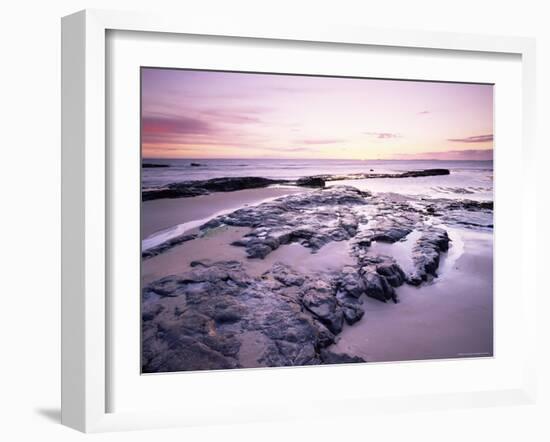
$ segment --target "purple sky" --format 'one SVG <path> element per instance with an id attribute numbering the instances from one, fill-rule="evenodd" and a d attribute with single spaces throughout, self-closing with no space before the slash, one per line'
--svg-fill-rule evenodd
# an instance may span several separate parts
<path id="1" fill-rule="evenodd" d="M 456 159 L 492 159 L 493 135 L 493 86 L 484 85 L 277 75 L 158 69 L 143 68 L 142 73 L 142 151 L 145 158 L 310 158 L 374 159 L 423 158 Z"/>

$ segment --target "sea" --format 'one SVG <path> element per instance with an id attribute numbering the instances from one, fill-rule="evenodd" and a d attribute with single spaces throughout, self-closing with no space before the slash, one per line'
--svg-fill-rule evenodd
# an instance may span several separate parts
<path id="1" fill-rule="evenodd" d="M 169 167 L 142 168 L 142 189 L 158 188 L 171 183 L 186 181 L 205 180 L 213 178 L 251 176 L 290 180 L 313 175 L 341 175 L 363 173 L 395 173 L 436 168 L 450 169 L 450 175 L 408 178 L 380 178 L 361 180 L 344 180 L 327 182 L 327 186 L 342 185 L 351 185 L 363 190 L 367 190 L 375 193 L 388 192 L 431 198 L 444 198 L 467 199 L 482 201 L 493 200 L 493 161 L 397 160 L 365 160 L 277 159 L 144 159 L 143 163 L 165 165 Z"/>

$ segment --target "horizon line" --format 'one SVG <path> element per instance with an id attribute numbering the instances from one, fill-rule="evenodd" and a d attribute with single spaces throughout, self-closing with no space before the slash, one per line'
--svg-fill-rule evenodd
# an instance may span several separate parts
<path id="1" fill-rule="evenodd" d="M 481 161 L 479 162 L 495 161 L 492 159 L 488 160 L 470 159 L 451 159 L 429 158 L 372 158 L 361 159 L 347 158 L 296 158 L 260 157 L 251 158 L 243 157 L 221 157 L 211 158 L 189 157 L 142 157 L 141 160 L 198 160 L 274 160 L 302 160 L 325 161 Z"/>

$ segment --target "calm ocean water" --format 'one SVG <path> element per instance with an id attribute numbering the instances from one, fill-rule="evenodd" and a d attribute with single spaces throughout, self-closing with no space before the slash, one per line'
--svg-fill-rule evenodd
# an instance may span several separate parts
<path id="1" fill-rule="evenodd" d="M 270 178 L 293 179 L 307 176 L 324 174 L 379 173 L 389 173 L 436 168 L 445 168 L 451 171 L 451 175 L 427 177 L 396 179 L 377 179 L 327 182 L 327 186 L 346 184 L 375 192 L 393 192 L 410 195 L 418 195 L 430 197 L 463 198 L 481 200 L 493 200 L 493 161 L 447 161 L 425 160 L 304 160 L 245 159 L 144 159 L 143 163 L 165 164 L 171 167 L 142 169 L 142 188 L 153 188 L 180 181 L 201 180 L 221 177 L 254 176 Z M 192 162 L 201 166 L 191 166 Z"/>

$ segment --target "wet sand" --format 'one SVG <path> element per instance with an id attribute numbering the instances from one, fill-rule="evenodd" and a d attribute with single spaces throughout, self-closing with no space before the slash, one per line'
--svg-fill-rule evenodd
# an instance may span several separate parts
<path id="1" fill-rule="evenodd" d="M 401 302 L 397 304 L 391 302 L 385 303 L 363 296 L 365 315 L 357 324 L 345 327 L 330 350 L 363 358 L 369 362 L 379 362 L 466 357 L 493 356 L 493 237 L 491 229 L 486 231 L 446 227 L 452 240 L 450 250 L 443 255 L 439 270 L 439 277 L 416 288 L 406 284 L 396 289 Z M 303 273 L 334 272 L 345 265 L 355 263 L 349 254 L 348 241 L 330 242 L 315 253 L 297 243 L 281 246 L 263 259 L 247 259 L 245 249 L 230 245 L 234 241 L 241 238 L 251 230 L 245 227 L 222 226 L 208 231 L 205 236 L 184 243 L 160 255 L 143 261 L 141 284 L 145 285 L 157 279 L 187 271 L 194 260 L 237 260 L 243 263 L 248 274 L 257 277 L 271 268 L 274 263 L 282 262 Z M 293 188 L 264 188 L 185 199 L 152 201 L 144 203 L 142 234 L 146 235 L 177 224 L 211 216 L 217 212 L 304 190 Z M 413 232 L 410 236 L 395 244 L 373 243 L 370 249 L 371 253 L 392 255 L 406 272 L 413 268 L 409 252 L 420 234 Z M 251 341 L 257 341 L 258 336 L 250 336 Z"/>
<path id="2" fill-rule="evenodd" d="M 338 242 L 334 241 L 327 244 L 313 254 L 311 249 L 304 247 L 298 243 L 294 243 L 282 246 L 268 255 L 263 259 L 259 259 L 247 260 L 246 266 L 248 273 L 252 276 L 259 276 L 268 270 L 277 262 L 288 265 L 295 270 L 302 273 L 333 273 L 339 270 L 346 265 L 352 265 L 356 261 L 349 255 L 349 244 L 346 240 Z"/>
<path id="3" fill-rule="evenodd" d="M 337 271 L 345 265 L 352 265 L 355 261 L 349 256 L 349 245 L 347 241 L 337 242 L 332 242 L 323 247 L 316 253 L 311 253 L 311 250 L 297 243 L 288 244 L 280 247 L 263 259 L 247 259 L 244 247 L 231 246 L 231 242 L 241 238 L 251 230 L 248 228 L 224 226 L 211 230 L 202 238 L 186 242 L 166 252 L 142 262 L 142 284 L 145 285 L 157 279 L 190 270 L 190 263 L 195 260 L 237 260 L 243 263 L 246 270 L 250 276 L 257 277 L 269 270 L 276 262 L 287 264 L 296 270 L 303 273 Z"/>
<path id="4" fill-rule="evenodd" d="M 232 192 L 221 192 L 190 198 L 162 199 L 142 202 L 141 235 L 142 240 L 155 232 L 163 230 L 179 224 L 210 217 L 219 212 L 226 210 L 235 210 L 250 204 L 255 204 L 267 198 L 274 198 L 289 194 L 307 191 L 307 189 L 290 187 L 271 187 L 255 189 L 248 189 Z"/>
<path id="5" fill-rule="evenodd" d="M 142 285 L 145 285 L 155 280 L 166 276 L 173 275 L 184 272 L 190 269 L 190 262 L 197 260 L 233 260 L 246 261 L 246 254 L 244 248 L 232 246 L 230 243 L 240 238 L 247 233 L 250 229 L 245 227 L 244 228 L 224 226 L 209 231 L 208 234 L 201 238 L 186 242 L 155 257 L 142 261 Z"/>
<path id="6" fill-rule="evenodd" d="M 343 330 L 332 350 L 362 357 L 369 362 L 376 362 L 489 356 L 493 354 L 493 247 L 492 232 L 482 232 L 465 229 L 453 229 L 452 234 L 454 238 L 448 257 L 442 261 L 438 276 L 432 283 L 418 287 L 404 285 L 396 289 L 401 302 L 397 304 L 389 303 L 385 304 L 364 296 L 366 315 L 360 322 Z M 452 253 L 461 254 L 455 260 Z"/>
<path id="7" fill-rule="evenodd" d="M 337 353 L 345 353 L 361 357 L 370 362 L 377 362 L 483 356 L 491 356 L 493 352 L 493 316 L 492 233 L 464 229 L 449 229 L 453 241 L 450 250 L 442 259 L 438 278 L 419 287 L 404 285 L 396 289 L 400 299 L 399 304 L 385 303 L 363 296 L 366 315 L 359 323 L 344 328 L 332 350 Z M 143 261 L 141 284 L 145 285 L 157 279 L 189 270 L 192 260 L 238 260 L 244 263 L 247 272 L 252 276 L 259 276 L 270 268 L 276 261 L 288 264 L 297 270 L 306 273 L 335 271 L 347 264 L 353 264 L 353 259 L 349 257 L 347 241 L 331 242 L 316 253 L 298 244 L 290 244 L 281 247 L 263 259 L 247 259 L 245 249 L 229 244 L 247 234 L 248 228 L 223 226 L 212 230 L 202 238 L 187 242 L 153 258 Z M 401 244 L 373 244 L 377 253 L 395 251 L 406 256 L 405 249 L 410 241 L 405 241 Z"/>

